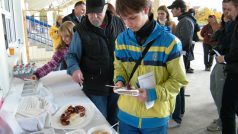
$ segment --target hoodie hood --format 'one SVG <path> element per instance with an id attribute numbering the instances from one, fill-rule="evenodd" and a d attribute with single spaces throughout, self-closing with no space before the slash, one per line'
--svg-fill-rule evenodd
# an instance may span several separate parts
<path id="1" fill-rule="evenodd" d="M 187 13 L 187 12 L 183 14 L 178 17 L 178 20 L 180 20 L 185 17 L 186 17 L 190 18 L 195 24 L 197 22 L 194 16 L 193 17 L 191 13 Z"/>

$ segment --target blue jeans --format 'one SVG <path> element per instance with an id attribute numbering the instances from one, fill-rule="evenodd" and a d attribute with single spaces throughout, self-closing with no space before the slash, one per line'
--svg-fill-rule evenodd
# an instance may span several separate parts
<path id="1" fill-rule="evenodd" d="M 102 96 L 88 95 L 87 93 L 87 95 L 89 98 L 96 106 L 103 115 L 111 125 L 112 125 L 118 122 L 118 120 L 117 116 L 118 110 L 117 101 L 119 96 L 117 95 L 119 94 L 112 93 L 111 95 L 107 96 Z"/>
<path id="2" fill-rule="evenodd" d="M 119 123 L 119 133 L 122 134 L 167 134 L 167 123 L 166 125 L 154 128 L 147 128 L 141 129 L 143 128 L 137 128 L 129 125 L 121 121 Z"/>

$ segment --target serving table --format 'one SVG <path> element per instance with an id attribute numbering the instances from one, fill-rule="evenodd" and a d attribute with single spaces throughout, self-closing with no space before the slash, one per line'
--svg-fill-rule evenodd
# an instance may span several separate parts
<path id="1" fill-rule="evenodd" d="M 69 75 L 67 74 L 65 70 L 61 71 L 56 71 L 52 72 L 46 76 L 39 80 L 50 92 L 53 96 L 54 103 L 59 107 L 61 107 L 72 104 L 77 104 L 90 105 L 90 106 L 95 112 L 90 120 L 91 120 L 88 124 L 83 127 L 83 128 L 86 132 L 91 128 L 102 125 L 106 125 L 110 126 L 106 119 L 104 117 L 92 102 L 84 93 L 81 86 L 73 81 Z M 14 92 L 10 91 L 9 95 L 5 98 L 6 102 L 2 103 L 5 110 L 6 111 L 10 111 L 8 112 L 14 114 L 16 113 L 16 109 L 12 109 L 10 105 L 18 105 L 14 103 L 18 103 L 21 96 L 19 95 L 14 95 L 19 97 L 11 97 L 11 94 L 21 94 L 21 90 L 16 90 L 17 87 L 20 87 L 21 83 L 17 82 L 19 83 L 11 83 L 13 90 L 15 90 Z M 58 129 L 54 129 L 55 133 L 58 134 L 64 134 L 71 131 L 73 130 Z M 117 134 L 117 133 L 113 128 L 113 133 Z M 12 102 L 7 102 L 7 101 L 11 101 Z M 28 132 L 23 132 L 26 133 L 30 133 Z M 44 129 L 48 129 L 50 128 L 46 128 Z M 16 133 L 15 130 L 14 133 Z M 10 96 L 9 98 L 7 97 Z"/>

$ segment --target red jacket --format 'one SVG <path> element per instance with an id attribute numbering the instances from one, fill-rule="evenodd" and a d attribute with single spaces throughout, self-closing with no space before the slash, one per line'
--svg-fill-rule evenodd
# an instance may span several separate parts
<path id="1" fill-rule="evenodd" d="M 212 28 L 210 24 L 208 24 L 204 26 L 201 31 L 200 35 L 204 38 L 203 41 L 204 44 L 212 45 L 216 42 L 212 39 L 213 33 L 214 33 Z"/>

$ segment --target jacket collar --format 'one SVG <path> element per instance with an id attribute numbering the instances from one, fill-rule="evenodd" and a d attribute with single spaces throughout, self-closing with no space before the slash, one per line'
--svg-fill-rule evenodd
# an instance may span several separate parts
<path id="1" fill-rule="evenodd" d="M 82 23 L 84 26 L 86 28 L 90 31 L 92 31 L 97 34 L 105 38 L 106 36 L 104 31 L 112 24 L 112 14 L 111 16 L 110 12 L 107 11 L 106 14 L 105 18 L 109 20 L 107 20 L 107 25 L 105 29 L 99 28 L 101 27 L 95 27 L 94 24 L 93 26 L 89 20 L 87 15 L 84 17 L 83 17 L 81 21 L 82 21 Z"/>
<path id="2" fill-rule="evenodd" d="M 163 28 L 156 22 L 154 29 L 152 31 L 146 40 L 142 45 L 143 46 L 145 46 L 150 42 L 156 39 L 160 36 L 161 36 L 162 33 L 165 32 Z M 128 28 L 126 32 L 128 34 L 130 41 L 131 41 L 135 44 L 139 45 L 136 39 L 135 34 L 132 30 Z"/>

